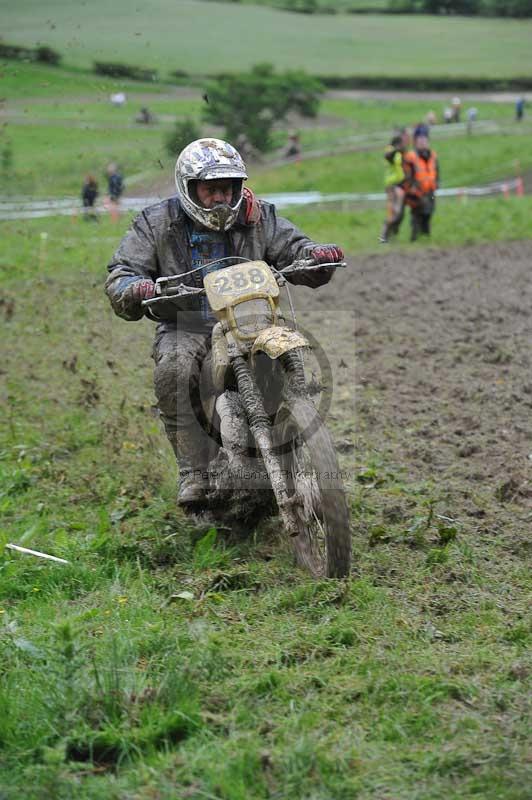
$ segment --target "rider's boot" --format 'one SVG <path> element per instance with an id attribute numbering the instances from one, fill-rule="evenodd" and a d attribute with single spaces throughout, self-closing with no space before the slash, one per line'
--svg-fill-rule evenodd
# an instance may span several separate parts
<path id="1" fill-rule="evenodd" d="M 187 507 L 193 505 L 197 506 L 202 504 L 206 501 L 207 482 L 197 477 L 197 469 L 188 469 L 180 465 L 180 473 L 178 489 L 177 502 L 181 507 Z"/>
<path id="2" fill-rule="evenodd" d="M 208 488 L 208 458 L 205 446 L 198 442 L 196 438 L 186 431 L 178 431 L 171 440 L 179 467 L 179 478 L 177 502 L 181 507 L 200 506 L 205 502 Z"/>

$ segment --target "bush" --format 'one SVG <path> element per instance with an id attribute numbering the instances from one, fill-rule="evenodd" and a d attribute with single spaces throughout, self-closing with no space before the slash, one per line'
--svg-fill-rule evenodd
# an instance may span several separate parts
<path id="1" fill-rule="evenodd" d="M 188 79 L 190 76 L 188 72 L 184 70 L 180 69 L 173 71 L 169 73 L 171 77 L 177 78 L 179 80 L 184 79 Z"/>
<path id="2" fill-rule="evenodd" d="M 60 62 L 62 57 L 57 51 L 48 46 L 43 45 L 35 48 L 35 57 L 36 61 L 47 64 L 52 65 L 58 65 Z"/>
<path id="3" fill-rule="evenodd" d="M 513 17 L 532 17 L 532 0 L 481 0 L 482 10 L 494 16 Z"/>
<path id="4" fill-rule="evenodd" d="M 317 12 L 321 12 L 322 10 L 319 6 L 317 0 L 284 0 L 283 9 L 293 12 L 309 14 L 313 14 Z"/>
<path id="5" fill-rule="evenodd" d="M 188 118 L 186 119 L 177 121 L 173 129 L 166 135 L 165 142 L 165 147 L 168 153 L 173 156 L 177 156 L 181 151 L 185 147 L 191 142 L 197 139 L 201 138 L 201 133 L 195 121 Z"/>
<path id="6" fill-rule="evenodd" d="M 466 76 L 399 76 L 389 77 L 381 75 L 338 76 L 330 75 L 319 78 L 326 88 L 335 89 L 390 89 L 420 91 L 444 91 L 452 93 L 459 91 L 520 91 L 532 89 L 532 77 L 526 76 L 507 78 L 497 78 Z"/>
<path id="7" fill-rule="evenodd" d="M 389 0 L 388 10 L 398 13 L 452 14 L 512 17 L 532 17 L 532 0 Z"/>
<path id="8" fill-rule="evenodd" d="M 4 43 L 0 42 L 0 57 L 17 60 L 35 60 L 34 51 L 30 48 Z"/>
<path id="9" fill-rule="evenodd" d="M 271 64 L 256 65 L 248 74 L 220 76 L 216 82 L 211 82 L 206 88 L 208 103 L 204 110 L 204 118 L 225 128 L 227 140 L 236 141 L 244 136 L 258 150 L 265 152 L 272 147 L 271 133 L 275 124 L 283 120 L 289 111 L 294 110 L 307 117 L 315 117 L 319 108 L 320 96 L 325 88 L 319 80 L 300 71 L 288 71 L 277 74 Z"/>
<path id="10" fill-rule="evenodd" d="M 115 77 L 128 78 L 132 80 L 149 82 L 157 80 L 157 71 L 152 69 L 116 62 L 94 62 L 93 69 L 95 73 Z"/>

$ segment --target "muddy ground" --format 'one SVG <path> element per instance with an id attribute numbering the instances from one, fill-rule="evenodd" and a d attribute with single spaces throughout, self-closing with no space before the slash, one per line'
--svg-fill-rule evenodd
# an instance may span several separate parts
<path id="1" fill-rule="evenodd" d="M 440 511 L 471 525 L 480 536 L 511 532 L 513 544 L 525 542 L 532 518 L 532 376 L 531 371 L 532 311 L 532 242 L 516 242 L 449 250 L 426 249 L 349 258 L 350 271 L 339 273 L 331 284 L 320 291 L 298 290 L 301 319 L 323 339 L 335 342 L 329 351 L 336 380 L 331 425 L 355 476 L 370 462 L 378 463 L 382 472 L 392 471 L 408 484 L 433 483 Z M 348 441 L 356 441 L 356 448 L 350 449 Z"/>

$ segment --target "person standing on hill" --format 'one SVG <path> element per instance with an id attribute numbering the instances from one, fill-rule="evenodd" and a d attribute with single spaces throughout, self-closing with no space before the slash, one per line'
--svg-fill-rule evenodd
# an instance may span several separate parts
<path id="1" fill-rule="evenodd" d="M 405 155 L 404 163 L 405 175 L 406 204 L 411 207 L 411 241 L 415 241 L 420 233 L 429 236 L 431 231 L 431 219 L 435 209 L 435 193 L 439 186 L 440 178 L 439 164 L 436 153 L 430 149 L 427 126 L 420 125 L 414 132 L 414 148 Z"/>
<path id="2" fill-rule="evenodd" d="M 460 97 L 454 97 L 451 104 L 452 116 L 452 122 L 456 123 L 460 122 L 461 111 L 462 107 Z"/>
<path id="3" fill-rule="evenodd" d="M 97 217 L 94 211 L 94 205 L 98 195 L 98 185 L 95 177 L 91 174 L 87 174 L 82 186 L 81 197 L 84 210 L 84 219 L 97 221 Z"/>
<path id="4" fill-rule="evenodd" d="M 291 130 L 288 135 L 288 144 L 285 153 L 285 158 L 291 158 L 295 160 L 299 160 L 301 155 L 301 146 L 299 132 Z"/>
<path id="5" fill-rule="evenodd" d="M 404 200 L 405 196 L 404 185 L 405 174 L 403 166 L 403 159 L 405 150 L 402 136 L 398 135 L 393 137 L 390 143 L 385 149 L 384 155 L 386 164 L 385 177 L 385 189 L 387 198 L 386 219 L 379 239 L 380 243 L 387 243 L 390 237 L 397 235 L 404 215 Z"/>
<path id="6" fill-rule="evenodd" d="M 108 192 L 110 207 L 110 212 L 112 219 L 116 221 L 119 215 L 119 206 L 120 198 L 124 190 L 124 183 L 123 178 L 115 163 L 110 163 L 107 168 L 108 184 Z"/>

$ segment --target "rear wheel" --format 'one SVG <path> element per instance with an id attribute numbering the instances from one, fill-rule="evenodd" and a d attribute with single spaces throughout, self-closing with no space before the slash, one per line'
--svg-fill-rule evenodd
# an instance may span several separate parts
<path id="1" fill-rule="evenodd" d="M 280 408 L 276 422 L 276 441 L 279 449 L 283 472 L 297 521 L 298 535 L 291 538 L 297 562 L 315 577 L 332 577 L 341 578 L 349 575 L 351 562 L 351 534 L 347 504 L 336 453 L 331 437 L 312 402 L 305 397 L 293 397 Z"/>

